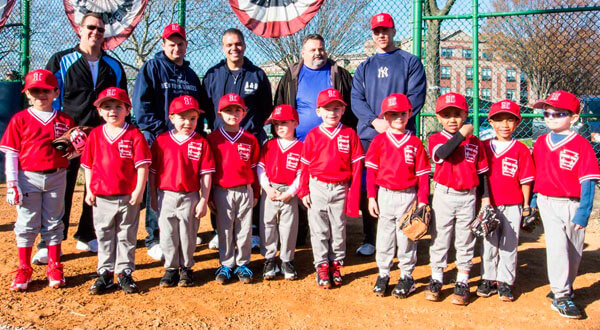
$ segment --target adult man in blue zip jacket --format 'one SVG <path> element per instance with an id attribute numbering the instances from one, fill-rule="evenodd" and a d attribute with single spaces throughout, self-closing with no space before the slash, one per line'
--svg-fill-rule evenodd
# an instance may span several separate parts
<path id="1" fill-rule="evenodd" d="M 407 129 L 415 132 L 415 116 L 421 109 L 424 103 L 426 94 L 426 80 L 424 68 L 419 58 L 396 47 L 393 39 L 396 32 L 392 17 L 386 13 L 381 13 L 372 17 L 371 22 L 372 37 L 375 43 L 377 53 L 360 64 L 355 72 L 351 96 L 352 104 L 352 109 L 358 120 L 357 131 L 364 149 L 366 151 L 374 137 L 388 129 L 388 123 L 383 119 L 378 119 L 381 109 L 381 104 L 384 98 L 393 93 L 401 93 L 407 95 L 413 107 L 413 114 L 407 125 Z M 375 250 L 376 221 L 368 212 L 366 195 L 364 192 L 361 196 L 361 208 L 363 219 L 364 241 L 357 251 L 358 255 L 372 255 Z"/>
<path id="2" fill-rule="evenodd" d="M 208 70 L 202 81 L 209 101 L 212 105 L 212 109 L 207 109 L 206 116 L 209 127 L 213 130 L 223 126 L 222 120 L 217 114 L 219 101 L 222 96 L 229 93 L 236 93 L 243 98 L 247 107 L 247 113 L 240 126 L 254 135 L 261 145 L 266 139 L 266 134 L 263 128 L 266 119 L 272 111 L 272 92 L 270 83 L 267 76 L 263 70 L 253 64 L 244 54 L 246 47 L 244 37 L 241 31 L 232 27 L 222 34 L 222 49 L 226 58 Z M 252 244 L 253 248 L 257 248 L 259 243 L 258 230 L 258 207 L 255 207 L 253 213 L 253 231 Z M 209 248 L 217 249 L 217 234 L 209 243 Z"/>
<path id="3" fill-rule="evenodd" d="M 136 124 L 143 133 L 150 146 L 158 135 L 173 128 L 168 116 L 169 103 L 175 98 L 182 95 L 190 95 L 197 99 L 201 104 L 206 103 L 200 79 L 190 66 L 189 62 L 185 60 L 185 56 L 188 43 L 186 39 L 185 29 L 176 23 L 172 23 L 165 27 L 162 34 L 162 51 L 157 53 L 154 58 L 145 63 L 140 70 L 137 76 L 132 97 L 132 105 Z M 159 242 L 159 231 L 157 215 L 147 201 L 146 206 L 146 216 L 145 225 L 148 235 L 145 241 L 148 255 L 159 262 L 163 257 Z M 147 188 L 146 193 L 146 200 L 149 201 L 149 193 Z M 197 128 L 199 132 L 202 128 L 201 123 Z"/>

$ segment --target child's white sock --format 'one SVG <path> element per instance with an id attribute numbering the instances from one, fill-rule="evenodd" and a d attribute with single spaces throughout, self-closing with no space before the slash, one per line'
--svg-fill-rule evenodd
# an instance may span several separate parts
<path id="1" fill-rule="evenodd" d="M 437 271 L 433 272 L 432 273 L 432 279 L 437 281 L 441 283 L 443 283 L 443 272 Z"/>
<path id="2" fill-rule="evenodd" d="M 458 272 L 456 282 L 461 282 L 467 284 L 468 284 L 469 275 L 468 273 Z"/>

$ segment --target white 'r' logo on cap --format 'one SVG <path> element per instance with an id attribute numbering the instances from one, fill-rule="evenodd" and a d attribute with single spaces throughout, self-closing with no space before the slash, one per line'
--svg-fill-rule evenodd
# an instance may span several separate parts
<path id="1" fill-rule="evenodd" d="M 456 102 L 455 97 L 455 95 L 450 94 L 452 95 L 447 95 L 446 98 L 446 103 L 452 103 Z"/>
<path id="2" fill-rule="evenodd" d="M 396 99 L 397 98 L 393 97 L 389 99 L 388 102 L 388 106 L 395 106 L 397 103 Z"/>
<path id="3" fill-rule="evenodd" d="M 555 92 L 550 95 L 549 100 L 556 101 L 559 99 L 560 95 L 560 93 L 559 92 Z"/>
<path id="4" fill-rule="evenodd" d="M 237 99 L 236 95 L 229 95 L 229 100 L 230 102 L 234 102 L 238 100 Z"/>
<path id="5" fill-rule="evenodd" d="M 501 109 L 510 109 L 510 102 L 502 102 L 501 105 Z"/>
<path id="6" fill-rule="evenodd" d="M 336 95 L 335 91 L 331 90 L 328 91 L 328 96 L 331 97 L 336 97 Z"/>
<path id="7" fill-rule="evenodd" d="M 41 81 L 43 77 L 43 74 L 39 72 L 37 72 L 33 74 L 33 80 L 36 81 Z"/>
<path id="8" fill-rule="evenodd" d="M 384 17 L 383 15 L 379 15 L 378 17 L 377 15 L 377 22 L 383 22 L 384 18 Z"/>
<path id="9" fill-rule="evenodd" d="M 191 97 L 187 96 L 185 96 L 184 99 L 184 104 L 187 105 L 191 105 L 192 103 Z"/>

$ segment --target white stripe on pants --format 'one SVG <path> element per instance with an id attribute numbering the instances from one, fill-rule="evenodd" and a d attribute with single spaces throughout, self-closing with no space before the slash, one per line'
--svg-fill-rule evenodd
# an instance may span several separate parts
<path id="1" fill-rule="evenodd" d="M 407 238 L 398 225 L 401 217 L 412 205 L 416 198 L 416 193 L 414 187 L 398 191 L 390 190 L 383 187 L 379 187 L 378 196 L 377 200 L 380 212 L 377 225 L 376 248 L 376 259 L 380 276 L 389 276 L 393 263 L 393 259 L 397 249 L 398 266 L 401 270 L 403 275 L 411 275 L 415 267 L 417 260 L 417 243 Z"/>
<path id="2" fill-rule="evenodd" d="M 195 216 L 195 210 L 199 200 L 199 192 L 195 191 L 186 193 L 163 190 L 158 190 L 158 204 L 159 208 L 158 223 L 160 231 L 160 246 L 165 258 L 165 268 L 170 269 L 184 267 L 191 268 L 194 264 L 193 256 L 196 246 L 196 236 L 199 225 L 199 220 Z"/>
<path id="3" fill-rule="evenodd" d="M 322 263 L 335 260 L 343 262 L 346 254 L 346 217 L 345 213 L 346 197 L 348 188 L 346 184 L 325 183 L 312 178 L 309 180 L 309 186 L 311 202 L 311 206 L 308 210 L 308 216 L 314 262 L 315 267 Z"/>
<path id="4" fill-rule="evenodd" d="M 432 242 L 430 246 L 430 265 L 433 272 L 440 272 L 447 267 L 447 257 L 448 251 L 452 242 L 453 234 L 455 234 L 454 245 L 456 252 L 456 265 L 458 270 L 467 272 L 471 269 L 474 252 L 475 239 L 469 228 L 470 222 L 474 219 L 475 213 L 476 187 L 470 190 L 460 191 L 435 183 L 432 205 L 434 213 L 432 231 Z"/>
<path id="5" fill-rule="evenodd" d="M 522 205 L 501 205 L 495 208 L 497 216 L 500 221 L 500 226 L 483 240 L 482 251 L 482 279 L 492 281 L 497 281 L 513 285 L 515 280 L 517 267 L 517 252 L 522 211 Z"/>
<path id="6" fill-rule="evenodd" d="M 62 243 L 64 225 L 62 219 L 64 212 L 64 200 L 66 185 L 66 169 L 58 169 L 56 173 L 46 174 L 38 172 L 25 171 L 19 170 L 18 179 L 18 183 L 23 195 L 22 203 L 17 206 L 17 219 L 15 223 L 14 230 L 18 247 L 32 247 L 39 232 L 43 241 L 50 245 L 56 245 Z"/>
<path id="7" fill-rule="evenodd" d="M 98 273 L 103 269 L 119 274 L 126 269 L 135 270 L 135 254 L 138 225 L 139 223 L 139 212 L 140 204 L 133 206 L 129 204 L 131 195 L 115 195 L 113 196 L 96 196 L 96 204 L 93 208 L 93 214 L 94 226 L 98 242 L 98 265 L 97 269 Z"/>
<path id="8" fill-rule="evenodd" d="M 216 209 L 217 225 L 217 231 L 219 242 L 219 259 L 221 264 L 230 268 L 237 266 L 247 265 L 250 261 L 251 251 L 251 239 L 253 192 L 250 185 L 239 186 L 231 188 L 224 188 L 216 185 L 213 190 Z"/>
<path id="9" fill-rule="evenodd" d="M 279 201 L 272 201 L 267 197 L 267 193 L 263 191 L 261 199 L 261 210 L 262 214 L 260 223 L 261 253 L 266 259 L 270 259 L 275 258 L 277 251 L 278 240 L 281 246 L 280 257 L 281 261 L 285 262 L 289 262 L 294 260 L 295 249 L 298 231 L 298 198 L 294 197 L 287 203 Z M 273 188 L 281 192 L 285 192 L 290 187 L 286 185 L 272 183 Z"/>
<path id="10" fill-rule="evenodd" d="M 568 296 L 576 276 L 581 259 L 584 245 L 585 233 L 585 228 L 577 230 L 575 228 L 576 224 L 571 221 L 579 205 L 578 201 L 565 198 L 548 197 L 538 193 L 537 202 L 542 220 L 545 234 L 548 276 L 551 289 L 554 294 L 556 299 Z"/>

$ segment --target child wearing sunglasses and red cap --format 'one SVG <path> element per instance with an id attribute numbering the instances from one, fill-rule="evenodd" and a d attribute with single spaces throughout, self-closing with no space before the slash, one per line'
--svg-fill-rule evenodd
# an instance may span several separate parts
<path id="1" fill-rule="evenodd" d="M 581 319 L 582 314 L 572 301 L 574 295 L 573 285 L 581 259 L 584 245 L 585 231 L 593 205 L 595 184 L 600 178 L 600 169 L 592 146 L 584 137 L 571 130 L 571 126 L 578 120 L 581 106 L 577 97 L 573 94 L 563 91 L 556 91 L 549 95 L 547 99 L 536 102 L 534 108 L 543 108 L 545 123 L 551 131 L 536 140 L 533 150 L 533 157 L 538 175 L 534 184 L 534 191 L 537 197 L 531 205 L 538 204 L 546 238 L 547 269 L 551 290 L 547 297 L 552 300 L 551 307 L 564 317 Z"/>

